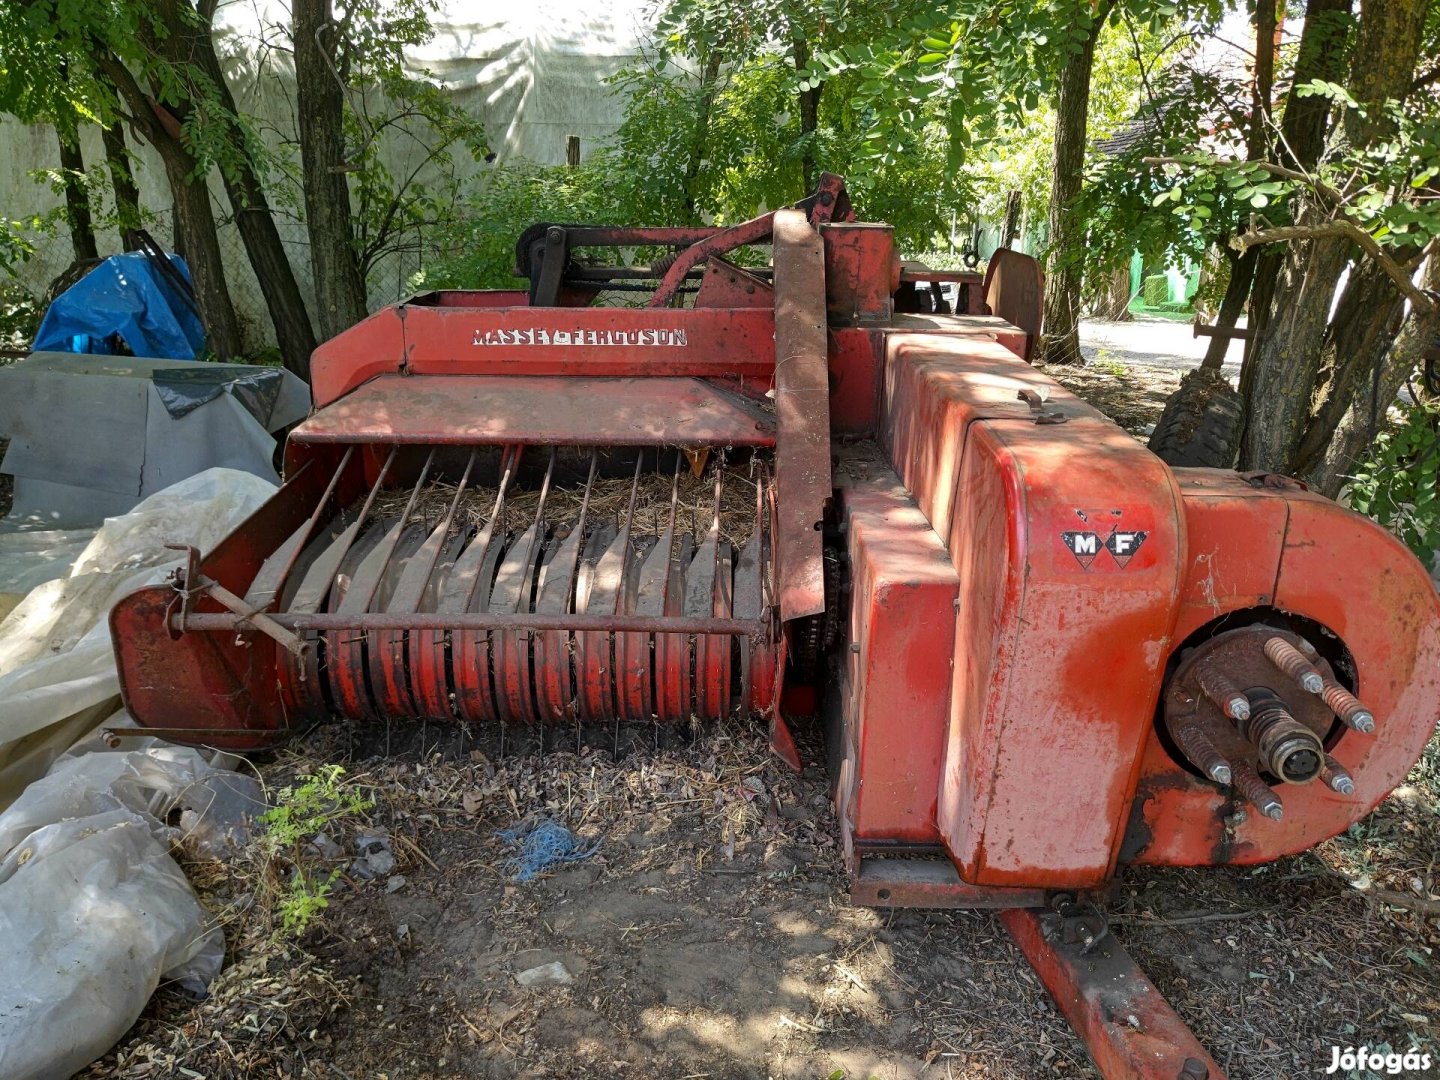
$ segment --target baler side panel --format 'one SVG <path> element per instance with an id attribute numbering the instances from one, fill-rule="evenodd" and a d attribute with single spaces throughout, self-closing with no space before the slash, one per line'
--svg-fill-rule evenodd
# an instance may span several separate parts
<path id="1" fill-rule="evenodd" d="M 838 474 L 852 583 L 849 640 L 857 647 L 845 652 L 845 685 L 842 689 L 846 739 L 839 808 L 850 824 L 845 833 L 864 840 L 935 844 L 940 840 L 934 824 L 948 713 L 959 580 L 942 543 L 892 471 L 877 458 L 867 460 L 843 454 Z"/>
<path id="2" fill-rule="evenodd" d="M 1055 425 L 985 420 L 970 426 L 949 547 L 959 558 L 962 587 L 955 700 L 971 704 L 952 710 L 952 730 L 940 806 L 941 831 L 964 876 L 980 884 L 1088 887 L 1106 880 L 1114 864 L 1171 642 L 1179 587 L 1177 570 L 1185 542 L 1178 497 L 1165 466 L 1110 423 L 1082 419 Z M 1003 602 L 997 612 L 987 586 L 972 605 L 972 583 L 1003 572 Z M 1003 562 L 995 555 L 1002 529 L 1008 550 Z"/>
<path id="3" fill-rule="evenodd" d="M 250 729 L 254 734 L 184 739 L 237 750 L 270 745 L 283 722 L 277 678 L 277 649 L 272 639 L 253 632 L 241 643 L 232 635 L 172 633 L 169 617 L 179 610 L 179 594 L 168 585 L 142 589 L 119 600 L 111 611 L 110 620 L 123 700 L 132 717 L 149 728 Z M 242 597 L 268 555 L 305 522 L 319 501 L 334 469 L 329 453 L 300 471 L 200 562 L 199 571 Z M 221 612 L 226 609 L 207 597 L 197 601 L 197 612 Z"/>
<path id="4" fill-rule="evenodd" d="M 1047 407 L 1071 419 L 1090 419 L 1109 425 L 1104 416 L 1029 365 L 1019 362 L 1013 352 L 989 336 L 951 336 L 947 334 L 891 333 L 885 337 L 884 397 L 881 438 L 896 471 L 940 536 L 949 536 L 962 446 L 967 424 L 978 418 L 1033 420 L 1032 408 L 1019 396 L 1022 390 L 1044 395 Z"/>

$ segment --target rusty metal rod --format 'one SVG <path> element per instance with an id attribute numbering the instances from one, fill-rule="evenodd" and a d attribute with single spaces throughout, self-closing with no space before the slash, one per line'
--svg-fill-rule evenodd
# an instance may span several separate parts
<path id="1" fill-rule="evenodd" d="M 1321 696 L 1327 705 L 1346 726 L 1365 734 L 1373 733 L 1375 726 L 1374 714 L 1343 687 L 1332 680 L 1326 678 Z"/>
<path id="2" fill-rule="evenodd" d="M 1347 769 L 1332 756 L 1327 753 L 1324 758 L 1324 764 L 1321 774 L 1322 779 L 1333 791 L 1346 796 L 1353 795 L 1355 790 L 1353 778 Z"/>
<path id="3" fill-rule="evenodd" d="M 459 612 L 451 613 L 376 613 L 350 614 L 326 613 L 269 613 L 266 617 L 283 628 L 301 631 L 399 631 L 415 629 L 442 630 L 537 630 L 687 633 L 738 636 L 764 635 L 770 628 L 769 620 L 715 617 L 514 613 L 489 612 Z M 171 617 L 171 627 L 177 631 L 228 632 L 243 628 L 247 620 L 235 615 L 218 613 L 196 613 L 184 618 L 177 614 Z"/>
<path id="4" fill-rule="evenodd" d="M 1274 791 L 1263 780 L 1250 762 L 1240 761 L 1233 764 L 1234 786 L 1236 791 L 1268 818 L 1278 821 L 1283 818 L 1283 805 Z"/>
<path id="5" fill-rule="evenodd" d="M 1319 671 L 1313 666 L 1302 652 L 1283 638 L 1276 636 L 1266 640 L 1263 647 L 1266 657 L 1284 674 L 1298 684 L 1306 691 L 1313 694 L 1321 694 L 1324 689 L 1324 681 Z"/>

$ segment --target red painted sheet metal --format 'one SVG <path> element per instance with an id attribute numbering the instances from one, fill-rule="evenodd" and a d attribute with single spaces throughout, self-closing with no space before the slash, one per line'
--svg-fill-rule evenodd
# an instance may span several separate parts
<path id="1" fill-rule="evenodd" d="M 1126 859 L 1149 864 L 1188 865 L 1259 863 L 1307 849 L 1360 820 L 1404 778 L 1434 731 L 1440 686 L 1440 600 L 1428 575 L 1412 554 L 1379 526 L 1313 494 L 1262 487 L 1200 471 L 1178 470 L 1192 531 L 1210 538 L 1212 558 L 1190 563 L 1186 596 L 1229 590 L 1246 601 L 1271 578 L 1275 608 L 1317 621 L 1341 638 L 1356 660 L 1359 696 L 1375 714 L 1377 729 L 1372 737 L 1346 730 L 1329 752 L 1353 775 L 1356 792 L 1344 797 L 1319 782 L 1279 788 L 1286 816 L 1278 823 L 1253 812 L 1226 827 L 1232 808 L 1225 791 L 1180 768 L 1153 738 L 1146 754 L 1126 851 Z M 1204 610 L 1191 609 L 1181 630 L 1209 621 Z M 1243 505 L 1254 526 L 1228 530 Z M 1212 567 L 1231 569 L 1215 586 L 1206 582 Z M 1272 530 L 1284 521 L 1283 547 L 1277 544 Z M 1245 582 L 1241 569 L 1252 565 L 1254 581 Z"/>
<path id="2" fill-rule="evenodd" d="M 418 304 L 388 307 L 322 345 L 312 356 L 312 393 L 316 407 L 322 407 L 375 376 L 384 373 L 460 375 L 556 375 L 600 377 L 655 377 L 676 376 L 737 378 L 769 388 L 774 368 L 774 314 L 768 309 L 676 309 L 477 307 Z"/>
<path id="3" fill-rule="evenodd" d="M 1017 357 L 1023 359 L 1030 338 L 1025 332 L 1002 319 L 988 314 L 963 312 L 953 315 L 910 313 L 895 314 L 891 319 L 890 332 L 907 334 L 924 333 L 943 335 L 947 338 L 998 342 Z"/>
<path id="4" fill-rule="evenodd" d="M 992 342 L 894 339 L 887 366 L 886 416 L 890 447 L 902 476 L 931 521 L 948 521 L 947 546 L 961 583 L 951 714 L 939 812 L 941 833 L 965 880 L 978 884 L 1090 888 L 1104 880 L 1114 865 L 1171 643 L 1185 542 L 1179 496 L 1168 469 L 1117 427 L 1059 389 L 1050 389 L 1047 408 L 1066 422 L 1039 424 L 1018 390 L 1048 388 L 1049 381 Z"/>
<path id="5" fill-rule="evenodd" d="M 819 230 L 824 243 L 826 307 L 831 324 L 878 323 L 888 321 L 892 308 L 892 295 L 898 287 L 900 266 L 894 243 L 893 228 L 889 225 L 846 223 L 825 225 Z"/>
<path id="6" fill-rule="evenodd" d="M 825 508 L 832 495 L 827 336 L 825 314 L 824 254 L 821 239 L 802 212 L 787 210 L 774 214 L 775 307 L 773 340 L 778 426 L 775 484 L 778 557 L 778 604 L 783 621 L 823 612 L 822 526 Z"/>
<path id="7" fill-rule="evenodd" d="M 830 414 L 832 433 L 836 435 L 859 435 L 872 436 L 878 427 L 881 399 L 881 354 L 884 338 L 881 331 L 856 328 L 843 328 L 830 332 L 829 363 Z"/>
<path id="8" fill-rule="evenodd" d="M 860 839 L 938 844 L 935 817 L 949 709 L 958 579 L 944 546 L 894 474 L 878 457 L 847 449 L 837 469 L 852 586 L 848 640 L 855 646 L 845 654 L 845 761 L 836 802 L 847 829 Z"/>
<path id="9" fill-rule="evenodd" d="M 178 594 L 168 585 L 140 589 L 117 602 L 109 615 L 122 695 L 128 710 L 142 726 L 168 728 L 253 729 L 250 734 L 181 738 L 175 740 L 235 749 L 256 748 L 272 744 L 285 717 L 276 680 L 277 648 L 272 639 L 255 632 L 238 642 L 234 635 L 189 634 L 173 636 L 167 618 L 177 607 Z M 322 495 L 331 474 L 320 467 L 302 469 L 200 563 L 200 573 L 242 596 L 268 555 L 307 520 Z M 218 612 L 225 610 L 217 602 L 201 599 L 196 610 Z"/>
<path id="10" fill-rule="evenodd" d="M 695 378 L 563 378 L 524 376 L 433 376 L 422 379 L 383 374 L 320 411 L 296 428 L 290 437 L 297 442 L 352 442 L 631 446 L 644 445 L 707 445 L 770 446 L 775 442 L 775 417 L 761 406 Z"/>
<path id="11" fill-rule="evenodd" d="M 1055 914 L 1027 908 L 1002 911 L 1000 918 L 1065 1016 L 1086 1043 L 1086 1047 L 1105 1080 L 1225 1080 L 1225 1073 L 1114 937 L 1107 933 L 1090 946 L 1065 941 Z"/>
<path id="12" fill-rule="evenodd" d="M 939 335 L 891 333 L 884 338 L 885 382 L 881 424 L 882 440 L 898 474 L 938 533 L 948 537 L 964 434 L 971 421 L 981 417 L 1024 421 L 1032 416 L 1032 408 L 1018 396 L 1021 390 L 1034 390 L 1047 396 L 1046 408 L 1073 420 L 1087 418 L 1108 426 L 1104 416 L 1041 373 L 1019 361 L 1010 350 L 985 336 L 955 338 Z"/>

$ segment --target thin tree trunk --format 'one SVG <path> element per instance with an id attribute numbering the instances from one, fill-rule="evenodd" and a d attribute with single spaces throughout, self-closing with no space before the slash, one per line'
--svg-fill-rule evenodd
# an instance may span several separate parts
<path id="1" fill-rule="evenodd" d="M 1267 157 L 1268 131 L 1272 108 L 1277 15 L 1276 0 L 1257 0 L 1255 16 L 1256 66 L 1252 89 L 1252 102 L 1246 141 L 1248 161 L 1257 161 Z M 1252 248 L 1232 262 L 1230 278 L 1214 324 L 1217 330 L 1231 330 L 1236 326 L 1250 294 L 1260 253 Z M 1201 366 L 1218 372 L 1222 367 L 1232 339 L 1220 335 L 1211 338 Z"/>
<path id="2" fill-rule="evenodd" d="M 58 141 L 68 224 L 75 262 L 98 259 L 98 253 L 88 197 L 79 178 L 84 174 L 84 163 L 77 132 L 67 133 L 61 125 L 57 125 L 56 130 Z"/>
<path id="3" fill-rule="evenodd" d="M 106 152 L 107 162 L 115 203 L 117 221 L 121 236 L 123 250 L 130 251 L 139 248 L 138 233 L 142 226 L 139 193 L 134 179 L 122 124 L 117 121 L 102 129 L 102 141 Z"/>
<path id="4" fill-rule="evenodd" d="M 686 165 L 683 188 L 685 201 L 684 210 L 688 222 L 698 221 L 698 199 L 695 187 L 708 147 L 710 119 L 717 93 L 720 68 L 720 55 L 718 50 L 712 49 L 701 71 L 700 84 L 700 95 L 693 137 L 691 141 Z"/>
<path id="5" fill-rule="evenodd" d="M 1392 344 L 1376 379 L 1366 385 L 1353 397 L 1324 449 L 1324 457 L 1307 471 L 1307 479 L 1327 494 L 1337 493 L 1359 458 L 1372 443 L 1379 426 L 1384 424 L 1389 405 L 1396 400 L 1401 388 L 1440 335 L 1440 306 L 1426 312 L 1412 312 Z M 1433 254 L 1429 257 L 1421 287 L 1440 292 L 1440 255 Z"/>
<path id="6" fill-rule="evenodd" d="M 1018 188 L 1008 191 L 1002 227 L 1000 246 L 1009 248 L 1013 246 L 1020 234 L 1021 223 L 1022 195 Z"/>
<path id="7" fill-rule="evenodd" d="M 221 360 L 237 357 L 242 353 L 240 329 L 227 284 L 206 177 L 195 175 L 195 162 L 180 140 L 179 121 L 163 107 L 146 95 L 127 68 L 114 55 L 102 50 L 95 57 L 97 67 L 118 90 L 130 113 L 131 122 L 140 130 L 160 155 L 172 193 L 175 246 L 187 260 L 209 348 Z"/>
<path id="8" fill-rule="evenodd" d="M 813 144 L 813 137 L 818 127 L 818 110 L 823 83 L 814 87 L 803 89 L 798 92 L 798 109 L 801 138 L 804 144 L 802 155 L 802 170 L 805 192 L 813 192 L 818 184 L 819 171 Z M 804 39 L 796 38 L 793 43 L 793 54 L 796 72 L 804 71 L 810 64 L 810 50 Z"/>
<path id="9" fill-rule="evenodd" d="M 339 80 L 335 51 L 335 26 L 331 0 L 292 0 L 300 147 L 304 179 L 304 197 L 320 337 L 327 340 L 365 317 L 367 308 L 365 284 L 356 250 L 344 149 L 344 90 Z"/>
<path id="10" fill-rule="evenodd" d="M 1278 159 L 1289 167 L 1309 170 L 1315 166 L 1323 150 L 1329 119 L 1329 99 L 1321 95 L 1301 96 L 1295 90 L 1317 79 L 1336 81 L 1343 76 L 1349 16 L 1352 0 L 1308 0 L 1294 71 L 1281 122 Z M 1253 378 L 1248 360 L 1255 354 L 1260 338 L 1266 333 L 1273 299 L 1284 254 L 1283 248 L 1264 248 L 1256 261 L 1249 302 L 1249 327 L 1254 335 L 1247 343 L 1241 381 L 1241 396 L 1249 400 L 1246 387 Z"/>
<path id="11" fill-rule="evenodd" d="M 188 58 L 213 81 L 221 106 L 230 121 L 228 136 L 236 142 L 238 151 L 233 168 L 220 170 L 238 229 L 270 315 L 285 368 L 308 381 L 310 356 L 317 344 L 306 306 L 282 241 L 239 120 L 239 113 L 217 56 L 208 20 L 198 25 L 179 17 L 178 10 L 173 25 L 184 37 L 176 46 L 187 48 Z M 174 0 L 169 0 L 162 7 L 173 8 Z"/>
<path id="12" fill-rule="evenodd" d="M 1083 230 L 1074 203 L 1081 192 L 1092 72 L 1096 43 L 1111 6 L 1108 2 L 1102 3 L 1093 16 L 1089 32 L 1078 52 L 1067 59 L 1060 74 L 1056 106 L 1056 128 L 1053 149 L 1050 201 L 1050 256 L 1045 285 L 1042 339 L 1038 359 L 1043 364 L 1083 364 L 1078 341 L 1078 332 L 1083 274 L 1078 249 L 1083 245 Z"/>

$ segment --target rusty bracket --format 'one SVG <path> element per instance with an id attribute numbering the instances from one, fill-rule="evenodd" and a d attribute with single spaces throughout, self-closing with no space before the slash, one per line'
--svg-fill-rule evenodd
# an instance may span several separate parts
<path id="1" fill-rule="evenodd" d="M 181 611 L 172 619 L 172 623 L 179 632 L 186 632 L 197 616 L 193 609 L 196 597 L 208 596 L 239 617 L 232 625 L 237 633 L 250 629 L 257 630 L 276 641 L 299 661 L 307 660 L 313 646 L 276 622 L 262 611 L 249 605 L 241 598 L 199 572 L 199 552 L 193 545 L 167 544 L 166 549 L 186 552 L 186 565 L 174 574 L 175 589 L 181 598 Z"/>
<path id="2" fill-rule="evenodd" d="M 1034 422 L 1038 425 L 1064 424 L 1068 420 L 1065 415 L 1057 410 L 1047 410 L 1045 406 L 1047 395 L 1039 390 L 1027 387 L 1018 392 L 1017 397 L 1027 403 L 1031 410 Z"/>
<path id="3" fill-rule="evenodd" d="M 174 737 L 190 738 L 194 741 L 199 741 L 199 736 L 232 737 L 243 737 L 249 740 L 264 732 L 249 728 L 162 727 L 154 727 L 116 728 L 104 727 L 99 730 L 99 737 L 106 746 L 112 749 L 118 748 L 124 739 L 154 737 L 173 741 Z"/>

